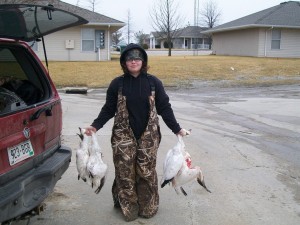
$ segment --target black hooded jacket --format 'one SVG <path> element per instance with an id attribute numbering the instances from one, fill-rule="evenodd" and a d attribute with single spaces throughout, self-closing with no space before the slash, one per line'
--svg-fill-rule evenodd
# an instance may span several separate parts
<path id="1" fill-rule="evenodd" d="M 155 88 L 155 103 L 157 112 L 162 118 L 166 124 L 175 134 L 179 132 L 181 128 L 180 127 L 176 120 L 170 103 L 169 98 L 164 89 L 162 82 L 155 76 L 144 73 L 141 73 L 139 76 L 135 77 L 129 74 L 124 74 L 122 80 L 123 81 L 122 88 L 123 86 L 122 93 L 126 98 L 126 103 L 129 114 L 129 122 L 136 139 L 139 139 L 144 131 L 148 123 L 150 106 L 149 103 L 149 96 L 151 95 L 150 78 Z M 92 126 L 98 130 L 103 127 L 106 122 L 113 117 L 114 117 L 117 110 L 118 91 L 121 77 L 116 77 L 111 83 L 107 90 L 106 101 L 99 114 L 92 124 Z"/>

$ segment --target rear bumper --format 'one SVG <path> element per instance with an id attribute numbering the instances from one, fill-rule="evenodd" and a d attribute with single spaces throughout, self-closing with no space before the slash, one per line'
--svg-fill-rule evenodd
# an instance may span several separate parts
<path id="1" fill-rule="evenodd" d="M 42 163 L 33 169 L 25 173 L 13 180 L 5 184 L 0 186 L 0 223 L 14 218 L 23 214 L 31 210 L 36 207 L 43 202 L 46 197 L 51 193 L 54 187 L 57 182 L 68 168 L 70 163 L 71 157 L 71 149 L 65 146 L 61 146 L 53 155 L 48 158 Z"/>

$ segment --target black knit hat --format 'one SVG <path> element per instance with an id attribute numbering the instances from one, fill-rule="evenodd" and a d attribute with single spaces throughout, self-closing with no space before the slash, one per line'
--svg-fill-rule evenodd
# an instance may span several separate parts
<path id="1" fill-rule="evenodd" d="M 145 51 L 141 46 L 137 44 L 132 43 L 128 45 L 127 45 L 125 49 L 123 51 L 120 58 L 120 64 L 122 64 L 122 62 L 125 62 L 127 58 L 130 59 L 138 59 L 138 58 L 147 63 L 148 57 L 147 58 L 147 53 Z M 139 50 L 137 51 L 131 51 L 133 50 Z"/>

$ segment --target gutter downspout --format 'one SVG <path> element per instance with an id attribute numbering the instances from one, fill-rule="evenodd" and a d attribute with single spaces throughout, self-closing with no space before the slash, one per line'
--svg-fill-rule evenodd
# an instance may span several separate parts
<path id="1" fill-rule="evenodd" d="M 265 39 L 264 52 L 264 57 L 267 57 L 267 35 L 268 31 L 273 29 L 273 25 L 272 27 L 266 30 L 265 33 Z"/>
<path id="2" fill-rule="evenodd" d="M 110 41 L 110 26 L 111 26 L 109 23 L 108 28 L 108 35 L 107 33 L 108 37 L 107 40 L 108 38 L 107 44 L 108 42 L 107 46 L 108 44 L 107 51 L 107 60 L 110 61 L 111 60 L 111 56 Z"/>

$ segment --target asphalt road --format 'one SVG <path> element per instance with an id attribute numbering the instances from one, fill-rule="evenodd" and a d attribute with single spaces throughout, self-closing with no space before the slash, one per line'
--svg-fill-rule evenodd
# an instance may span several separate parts
<path id="1" fill-rule="evenodd" d="M 210 55 L 212 52 L 212 50 L 192 50 L 194 49 L 187 50 L 189 49 L 185 50 L 172 49 L 171 53 L 173 57 L 174 56 L 191 56 L 206 55 Z M 146 49 L 147 55 L 152 56 L 168 56 L 168 50 L 166 49 L 161 50 L 155 49 L 156 50 L 148 49 L 147 51 Z M 111 52 L 114 54 L 120 54 L 120 52 L 116 51 Z"/>
<path id="2" fill-rule="evenodd" d="M 182 127 L 192 130 L 192 135 L 185 139 L 186 147 L 192 157 L 193 165 L 199 165 L 204 173 L 207 186 L 213 193 L 208 193 L 196 182 L 191 182 L 184 187 L 189 196 L 177 195 L 171 186 L 159 189 L 160 197 L 160 206 L 158 214 L 154 218 L 148 219 L 139 218 L 127 224 L 172 225 L 196 225 L 200 224 L 209 225 L 300 225 L 300 85 L 286 86 L 246 88 L 222 88 L 202 85 L 199 89 L 167 90 L 176 116 Z M 114 208 L 111 196 L 111 187 L 114 176 L 114 170 L 110 145 L 110 137 L 112 125 L 112 120 L 101 130 L 97 134 L 104 153 L 104 160 L 109 164 L 109 171 L 108 178 L 101 192 L 97 195 L 85 183 L 77 180 L 77 173 L 75 163 L 75 152 L 80 140 L 76 135 L 79 126 L 84 127 L 90 124 L 97 115 L 105 99 L 105 90 L 89 90 L 88 95 L 81 95 L 61 93 L 63 108 L 63 143 L 73 148 L 73 157 L 70 167 L 56 186 L 55 190 L 45 202 L 46 207 L 40 216 L 32 217 L 30 225 L 46 224 L 53 225 L 109 224 L 113 225 L 125 223 L 120 212 Z M 160 179 L 162 174 L 162 166 L 165 154 L 176 142 L 176 138 L 160 119 L 163 137 L 158 155 L 157 171 Z"/>

